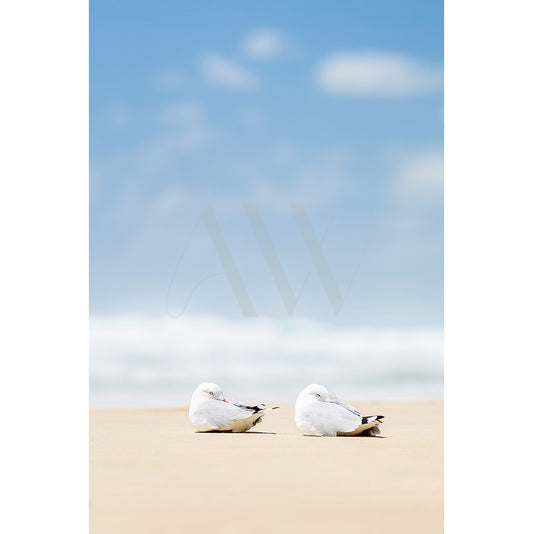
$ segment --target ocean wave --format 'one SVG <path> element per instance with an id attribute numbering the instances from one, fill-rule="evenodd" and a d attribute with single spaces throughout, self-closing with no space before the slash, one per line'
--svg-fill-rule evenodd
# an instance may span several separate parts
<path id="1" fill-rule="evenodd" d="M 235 319 L 222 316 L 187 316 L 176 320 L 170 317 L 110 316 L 92 316 L 90 328 L 90 367 L 91 405 L 96 407 L 115 406 L 153 406 L 186 405 L 192 391 L 199 382 L 207 380 L 219 383 L 231 396 L 243 400 L 272 399 L 291 402 L 302 387 L 311 382 L 320 382 L 343 397 L 365 399 L 442 398 L 443 366 L 443 329 L 391 329 L 346 327 L 305 319 L 273 319 L 269 318 Z"/>

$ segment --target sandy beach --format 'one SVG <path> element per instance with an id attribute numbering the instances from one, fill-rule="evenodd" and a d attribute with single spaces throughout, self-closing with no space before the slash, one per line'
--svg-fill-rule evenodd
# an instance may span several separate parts
<path id="1" fill-rule="evenodd" d="M 266 416 L 255 432 L 240 434 L 195 433 L 188 420 L 187 409 L 156 409 L 92 410 L 90 416 L 90 534 L 165 534 L 217 532 L 222 533 L 348 532 L 430 534 L 443 532 L 443 402 L 353 402 L 364 414 L 383 414 L 382 437 L 334 438 L 305 437 L 298 434 L 294 422 L 294 406 L 285 404 Z"/>

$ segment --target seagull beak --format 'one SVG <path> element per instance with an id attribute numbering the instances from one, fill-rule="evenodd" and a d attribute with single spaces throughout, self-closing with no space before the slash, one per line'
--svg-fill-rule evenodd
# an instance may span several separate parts
<path id="1" fill-rule="evenodd" d="M 229 401 L 225 398 L 222 399 L 222 400 L 227 403 L 229 403 Z"/>

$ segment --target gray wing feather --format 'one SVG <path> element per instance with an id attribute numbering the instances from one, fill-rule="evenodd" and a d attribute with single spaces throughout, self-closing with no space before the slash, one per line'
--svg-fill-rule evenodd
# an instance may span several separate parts
<path id="1" fill-rule="evenodd" d="M 318 431 L 324 434 L 333 435 L 339 432 L 353 432 L 361 423 L 362 418 L 351 410 L 344 409 L 346 408 L 338 404 L 325 402 L 317 402 L 313 404 L 312 415 L 312 424 Z"/>
<path id="2" fill-rule="evenodd" d="M 336 398 L 336 402 L 341 406 L 347 410 L 361 418 L 363 417 L 361 413 L 356 409 L 347 403 L 341 400 L 337 399 Z"/>
<path id="3" fill-rule="evenodd" d="M 237 420 L 247 418 L 254 412 L 243 406 L 243 407 L 227 402 L 215 400 L 211 400 L 203 404 L 203 405 L 196 415 L 197 417 L 202 419 L 210 426 L 216 428 L 228 426 Z"/>

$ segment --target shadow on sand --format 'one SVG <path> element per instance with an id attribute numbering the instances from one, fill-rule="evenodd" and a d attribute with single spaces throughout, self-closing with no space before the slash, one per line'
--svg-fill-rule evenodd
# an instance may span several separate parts
<path id="1" fill-rule="evenodd" d="M 274 435 L 278 434 L 274 432 L 258 431 L 234 432 L 231 431 L 231 430 L 227 431 L 212 430 L 208 431 L 202 431 L 204 432 L 198 431 L 194 433 L 201 434 L 223 434 L 221 433 L 228 434 L 261 434 Z"/>

